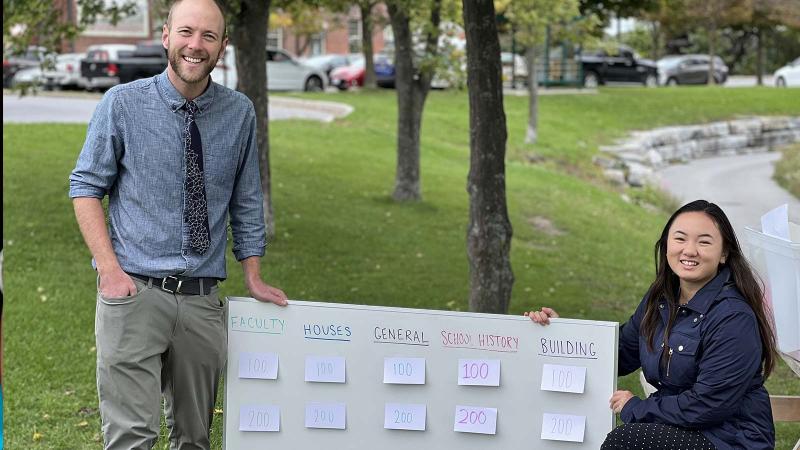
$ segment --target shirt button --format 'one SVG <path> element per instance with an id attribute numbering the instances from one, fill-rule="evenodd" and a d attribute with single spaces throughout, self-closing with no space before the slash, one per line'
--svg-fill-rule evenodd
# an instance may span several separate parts
<path id="1" fill-rule="evenodd" d="M 660 304 L 659 307 L 660 309 L 664 309 L 664 304 Z"/>
<path id="2" fill-rule="evenodd" d="M 682 351 L 684 348 L 681 344 L 680 346 L 679 344 L 678 351 Z"/>
<path id="3" fill-rule="evenodd" d="M 661 345 L 662 349 L 663 348 L 665 344 L 662 342 Z"/>
<path id="4" fill-rule="evenodd" d="M 694 318 L 693 321 L 695 323 L 699 322 L 698 321 L 698 318 Z"/>

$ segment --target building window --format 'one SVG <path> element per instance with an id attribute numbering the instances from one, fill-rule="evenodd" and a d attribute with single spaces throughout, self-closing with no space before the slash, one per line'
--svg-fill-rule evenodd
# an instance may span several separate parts
<path id="1" fill-rule="evenodd" d="M 275 30 L 268 30 L 267 41 L 267 46 L 270 47 L 283 49 L 283 29 L 277 29 Z"/>
<path id="2" fill-rule="evenodd" d="M 359 19 L 348 19 L 348 45 L 350 53 L 357 53 L 361 52 L 362 37 L 362 33 L 361 22 Z"/>

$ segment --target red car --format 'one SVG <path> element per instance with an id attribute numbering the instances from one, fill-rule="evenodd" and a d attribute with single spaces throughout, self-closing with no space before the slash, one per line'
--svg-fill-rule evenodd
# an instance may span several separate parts
<path id="1" fill-rule="evenodd" d="M 357 59 L 350 65 L 336 68 L 331 71 L 330 76 L 330 84 L 342 90 L 346 90 L 351 87 L 359 86 L 359 87 L 364 85 L 365 72 L 365 65 L 364 58 L 362 57 Z"/>

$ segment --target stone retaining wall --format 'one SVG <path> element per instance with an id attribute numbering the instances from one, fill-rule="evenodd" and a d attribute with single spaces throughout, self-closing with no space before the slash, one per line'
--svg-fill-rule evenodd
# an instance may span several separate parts
<path id="1" fill-rule="evenodd" d="M 614 183 L 621 185 L 642 186 L 655 180 L 655 170 L 673 163 L 684 163 L 697 158 L 761 152 L 769 151 L 781 146 L 800 141 L 800 117 L 751 117 L 698 125 L 664 127 L 646 131 L 633 132 L 629 137 L 610 146 L 601 146 L 600 150 L 610 156 L 598 156 L 594 158 L 595 163 L 603 167 L 605 176 Z"/>

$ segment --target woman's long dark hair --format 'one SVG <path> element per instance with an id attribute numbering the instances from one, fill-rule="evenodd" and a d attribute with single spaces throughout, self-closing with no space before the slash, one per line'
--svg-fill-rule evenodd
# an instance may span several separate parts
<path id="1" fill-rule="evenodd" d="M 723 238 L 723 254 L 727 254 L 725 264 L 729 267 L 732 279 L 744 298 L 755 314 L 757 321 L 762 344 L 762 366 L 765 380 L 775 367 L 777 357 L 775 336 L 766 310 L 762 288 L 748 263 L 744 257 L 732 226 L 726 215 L 716 204 L 703 200 L 697 200 L 680 207 L 668 220 L 659 239 L 655 245 L 656 278 L 648 291 L 646 310 L 640 328 L 641 334 L 645 337 L 649 350 L 653 352 L 656 329 L 660 321 L 658 303 L 661 298 L 666 299 L 669 310 L 669 320 L 663 335 L 665 345 L 677 315 L 679 278 L 668 265 L 667 254 L 668 235 L 672 224 L 679 215 L 689 212 L 703 212 L 715 222 Z"/>

